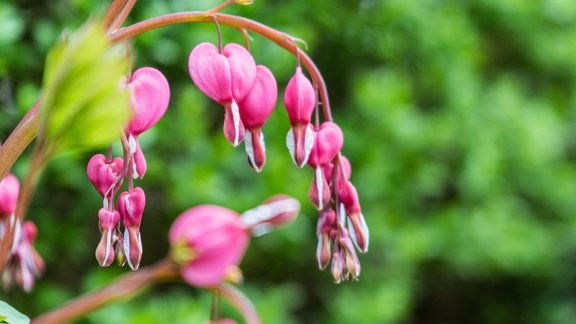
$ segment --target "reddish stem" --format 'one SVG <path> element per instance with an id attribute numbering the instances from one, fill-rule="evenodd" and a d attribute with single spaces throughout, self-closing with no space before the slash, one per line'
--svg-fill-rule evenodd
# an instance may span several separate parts
<path id="1" fill-rule="evenodd" d="M 108 8 L 103 18 L 103 26 L 107 29 L 110 27 L 114 20 L 118 15 L 120 11 L 121 11 L 127 0 L 113 0 L 113 1 Z"/>
<path id="2" fill-rule="evenodd" d="M 168 259 L 165 259 L 151 266 L 143 268 L 136 272 L 129 272 L 110 284 L 95 291 L 87 293 L 51 311 L 40 315 L 32 320 L 32 324 L 55 324 L 67 322 L 100 308 L 113 302 L 124 299 L 128 296 L 138 293 L 153 283 L 157 282 L 174 280 L 179 278 L 178 266 Z"/>
<path id="3" fill-rule="evenodd" d="M 213 17 L 217 18 L 219 24 L 240 29 L 243 28 L 258 34 L 274 42 L 294 55 L 299 56 L 302 63 L 309 73 L 313 81 L 314 85 L 318 88 L 322 105 L 324 119 L 327 121 L 332 121 L 329 101 L 325 82 L 319 70 L 307 54 L 302 52 L 295 44 L 292 37 L 284 33 L 253 20 L 237 16 L 217 13 L 211 14 L 204 12 L 180 12 L 160 16 L 148 19 L 121 29 L 112 33 L 110 38 L 113 43 L 117 43 L 136 36 L 145 32 L 167 26 L 181 23 L 202 22 L 208 23 L 213 22 Z"/>

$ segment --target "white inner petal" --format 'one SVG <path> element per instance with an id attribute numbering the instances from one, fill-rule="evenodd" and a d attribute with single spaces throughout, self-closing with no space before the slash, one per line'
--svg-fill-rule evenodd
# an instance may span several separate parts
<path id="1" fill-rule="evenodd" d="M 264 235 L 272 231 L 273 227 L 271 224 L 267 223 L 260 223 L 262 224 L 257 224 L 257 225 L 251 228 L 251 232 L 252 236 L 257 237 Z"/>
<path id="2" fill-rule="evenodd" d="M 291 128 L 287 134 L 286 140 L 286 144 L 289 151 L 291 157 L 295 165 L 296 164 L 297 165 L 295 158 L 295 143 L 293 131 Z"/>
<path id="3" fill-rule="evenodd" d="M 131 155 L 132 153 L 133 155 L 136 151 L 136 142 L 135 138 L 131 135 L 129 135 L 128 142 Z"/>
<path id="4" fill-rule="evenodd" d="M 129 233 L 127 228 L 125 228 L 124 235 L 123 240 L 124 238 L 124 244 L 125 258 L 127 261 L 129 265 L 132 270 L 135 270 L 134 267 L 131 262 L 130 253 L 130 244 Z"/>
<path id="5" fill-rule="evenodd" d="M 112 230 L 108 230 L 106 240 L 106 249 L 105 254 L 106 256 L 103 262 L 102 266 L 106 265 L 110 253 L 112 242 L 111 244 L 111 240 Z"/>
<path id="6" fill-rule="evenodd" d="M 312 129 L 311 124 L 308 124 L 306 128 L 305 135 L 304 146 L 305 154 L 304 159 L 301 166 L 299 167 L 303 167 L 307 162 L 309 158 L 310 154 L 315 142 L 315 134 Z"/>
<path id="7" fill-rule="evenodd" d="M 339 212 L 338 219 L 340 223 L 340 224 L 344 226 L 346 223 L 346 214 L 344 204 L 341 203 Z"/>
<path id="8" fill-rule="evenodd" d="M 252 136 L 251 132 L 246 132 L 245 137 L 245 141 L 244 143 L 246 152 L 250 161 L 251 166 L 258 171 L 260 171 L 256 165 L 255 161 L 253 144 L 252 141 Z"/>
<path id="9" fill-rule="evenodd" d="M 21 224 L 20 220 L 16 218 L 15 213 L 11 215 L 10 223 L 14 225 L 14 230 L 13 243 L 11 248 L 10 253 L 14 253 L 14 252 L 19 244 L 21 239 Z"/>
<path id="10" fill-rule="evenodd" d="M 236 146 L 239 144 L 240 128 L 240 118 L 239 109 L 237 104 L 233 99 L 231 106 L 233 121 L 234 128 L 235 132 L 235 136 L 233 145 Z"/>
<path id="11" fill-rule="evenodd" d="M 241 217 L 243 224 L 247 227 L 252 227 L 257 224 L 265 222 L 270 219 L 282 213 L 298 212 L 300 208 L 300 204 L 297 200 L 293 199 L 284 199 L 265 204 L 249 210 L 243 213 Z"/>
<path id="12" fill-rule="evenodd" d="M 322 169 L 318 166 L 315 170 L 315 177 L 316 187 L 318 195 L 318 204 L 319 209 L 323 209 L 323 174 Z"/>

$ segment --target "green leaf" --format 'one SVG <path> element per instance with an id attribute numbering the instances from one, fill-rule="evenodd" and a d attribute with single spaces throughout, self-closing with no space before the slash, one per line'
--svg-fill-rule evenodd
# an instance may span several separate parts
<path id="1" fill-rule="evenodd" d="M 0 300 L 0 323 L 17 324 L 26 324 L 30 322 L 29 318 L 18 311 L 14 308 L 8 304 Z"/>
<path id="2" fill-rule="evenodd" d="M 99 23 L 89 22 L 70 37 L 64 37 L 50 50 L 46 62 L 44 81 L 44 98 L 41 117 L 40 139 L 49 153 L 62 153 L 68 151 L 78 151 L 106 145 L 117 138 L 131 116 L 127 90 L 121 85 L 128 70 L 128 64 L 125 53 L 122 48 L 113 48 L 107 39 L 104 29 Z"/>

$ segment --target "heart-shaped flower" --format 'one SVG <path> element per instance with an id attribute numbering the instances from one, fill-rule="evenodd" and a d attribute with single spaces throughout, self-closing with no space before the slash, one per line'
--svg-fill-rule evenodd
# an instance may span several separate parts
<path id="1" fill-rule="evenodd" d="M 133 135 L 136 136 L 149 129 L 157 123 L 165 113 L 169 104 L 170 94 L 170 90 L 168 82 L 164 76 L 159 70 L 149 67 L 145 67 L 137 70 L 132 74 L 131 80 L 128 86 L 130 93 L 130 101 L 134 114 L 128 126 L 128 132 Z"/>
<path id="2" fill-rule="evenodd" d="M 169 238 L 174 260 L 181 265 L 181 274 L 184 280 L 191 285 L 201 287 L 208 287 L 217 285 L 225 279 L 228 270 L 238 265 L 242 258 L 248 245 L 250 232 L 244 225 L 237 212 L 221 207 L 210 205 L 202 205 L 188 210 L 177 217 L 170 229 Z"/>
<path id="3" fill-rule="evenodd" d="M 114 189 L 114 193 L 110 193 L 109 191 L 115 179 L 122 171 L 124 160 L 119 157 L 110 160 L 101 154 L 96 154 L 89 160 L 87 167 L 87 174 L 90 181 L 96 189 L 99 194 L 104 198 L 109 194 L 115 195 L 121 185 L 121 181 Z"/>
<path id="4" fill-rule="evenodd" d="M 140 234 L 140 225 L 146 202 L 144 191 L 141 188 L 137 187 L 129 191 L 121 193 L 118 199 L 118 204 L 117 209 L 121 217 L 125 228 L 124 237 L 124 252 L 129 265 L 132 270 L 138 269 L 142 255 L 142 246 Z"/>
<path id="5" fill-rule="evenodd" d="M 227 139 L 236 147 L 243 139 L 244 131 L 237 103 L 245 98 L 252 88 L 256 79 L 256 66 L 253 58 L 245 48 L 237 44 L 231 43 L 226 45 L 220 53 L 217 47 L 210 43 L 201 43 L 194 48 L 189 57 L 188 67 L 192 80 L 201 91 L 218 103 L 224 106 L 226 111 L 224 131 Z"/>
<path id="6" fill-rule="evenodd" d="M 95 253 L 98 261 L 101 267 L 107 267 L 115 260 L 115 252 L 114 247 L 116 227 L 117 227 L 120 221 L 120 215 L 118 211 L 113 211 L 102 208 L 98 213 L 99 219 L 99 225 L 102 236 Z"/>

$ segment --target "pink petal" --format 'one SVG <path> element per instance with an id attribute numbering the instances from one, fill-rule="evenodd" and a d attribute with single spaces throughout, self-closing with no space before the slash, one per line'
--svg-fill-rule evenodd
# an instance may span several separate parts
<path id="1" fill-rule="evenodd" d="M 129 124 L 128 129 L 131 134 L 137 135 L 147 130 L 156 124 L 165 113 L 169 104 L 170 94 L 170 90 L 168 82 L 162 73 L 156 69 L 148 67 L 138 69 L 133 74 L 129 87 L 131 95 L 130 97 L 132 109 L 134 110 L 134 115 Z"/>
<path id="2" fill-rule="evenodd" d="M 291 124 L 294 125 L 298 123 L 306 124 L 310 122 L 311 115 L 317 103 L 316 94 L 314 88 L 309 80 L 304 75 L 300 67 L 297 67 L 295 75 L 291 79 L 288 84 L 285 91 L 284 100 L 285 106 L 288 113 Z"/>
<path id="3" fill-rule="evenodd" d="M 5 176 L 0 182 L 0 216 L 8 216 L 14 213 L 17 203 L 20 188 L 20 184 L 18 180 L 14 175 L 10 173 Z"/>
<path id="4" fill-rule="evenodd" d="M 248 94 L 252 88 L 256 79 L 256 66 L 253 58 L 249 52 L 242 46 L 234 43 L 229 43 L 224 48 L 222 53 L 228 60 L 230 64 L 231 86 L 232 97 L 237 102 L 243 100 Z"/>
<path id="5" fill-rule="evenodd" d="M 335 123 L 329 122 L 324 122 L 321 126 L 319 131 L 316 134 L 316 140 L 309 157 L 308 164 L 315 168 L 330 163 L 336 156 L 342 148 L 344 139 L 342 131 Z"/>
<path id="6" fill-rule="evenodd" d="M 261 128 L 269 117 L 273 110 L 276 104 L 278 91 L 276 81 L 271 71 L 262 65 L 258 65 L 256 68 L 257 75 L 254 85 L 247 96 L 243 100 L 238 102 L 241 120 L 246 128 Z"/>
<path id="7" fill-rule="evenodd" d="M 219 53 L 217 47 L 210 43 L 201 43 L 194 48 L 189 57 L 189 72 L 193 81 L 199 89 L 209 97 L 218 103 L 223 104 L 232 100 L 230 63 L 227 58 Z"/>

